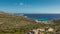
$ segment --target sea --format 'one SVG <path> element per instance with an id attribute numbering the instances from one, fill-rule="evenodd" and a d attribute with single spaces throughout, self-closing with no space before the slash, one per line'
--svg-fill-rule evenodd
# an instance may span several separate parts
<path id="1" fill-rule="evenodd" d="M 27 16 L 29 18 L 36 19 L 42 21 L 52 20 L 55 19 L 60 18 L 60 14 L 24 14 L 24 16 Z"/>
<path id="2" fill-rule="evenodd" d="M 22 14 L 23 16 L 27 16 L 28 18 L 35 19 L 42 21 L 44 21 L 56 19 L 60 18 L 60 14 L 28 14 L 18 13 L 14 13 L 18 15 Z"/>

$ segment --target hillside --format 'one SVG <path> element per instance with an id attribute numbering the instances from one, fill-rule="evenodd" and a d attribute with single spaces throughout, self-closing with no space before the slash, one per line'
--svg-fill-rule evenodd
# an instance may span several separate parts
<path id="1" fill-rule="evenodd" d="M 55 19 L 51 21 L 47 22 L 49 24 L 46 24 L 46 21 L 41 22 L 43 21 L 39 22 L 37 22 L 33 19 L 27 17 L 27 18 L 21 14 L 17 15 L 19 14 L 14 14 L 8 13 L 0 12 L 0 34 L 24 34 L 28 32 L 33 29 L 43 28 L 50 27 L 54 29 L 55 31 L 51 33 L 54 33 L 55 34 L 56 29 L 59 33 L 60 31 L 60 23 L 59 25 L 60 21 L 59 19 Z M 44 23 L 43 24 L 43 22 L 44 22 Z M 58 24 L 57 25 L 57 23 L 58 23 Z"/>
<path id="2" fill-rule="evenodd" d="M 60 24 L 60 18 L 55 18 L 57 19 L 53 19 L 52 22 L 56 24 Z"/>
<path id="3" fill-rule="evenodd" d="M 8 13 L 0 12 L 0 32 L 3 32 L 1 31 L 5 32 L 8 31 L 6 32 L 11 32 L 9 31 L 13 32 L 13 29 L 20 28 L 23 26 L 35 23 L 36 22 L 32 19 L 28 18 L 26 18 L 22 15 L 17 15 Z"/>

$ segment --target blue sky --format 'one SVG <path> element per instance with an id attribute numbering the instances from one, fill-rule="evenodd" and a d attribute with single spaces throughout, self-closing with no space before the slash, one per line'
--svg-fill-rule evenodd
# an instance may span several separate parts
<path id="1" fill-rule="evenodd" d="M 60 13 L 60 0 L 0 0 L 0 11 L 8 12 L 15 13 Z"/>

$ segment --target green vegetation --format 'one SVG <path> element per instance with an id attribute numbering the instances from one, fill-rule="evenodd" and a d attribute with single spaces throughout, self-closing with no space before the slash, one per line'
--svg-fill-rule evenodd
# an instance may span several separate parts
<path id="1" fill-rule="evenodd" d="M 0 15 L 0 34 L 24 34 L 28 32 L 33 29 L 41 28 L 50 27 L 54 28 L 55 30 L 59 30 L 58 32 L 60 32 L 60 25 L 60 24 L 56 25 L 58 24 L 48 24 L 40 23 L 36 23 L 35 20 L 29 18 L 25 18 L 24 16 L 12 14 L 5 13 L 1 12 Z M 53 22 L 55 22 L 54 20 Z"/>
<path id="2" fill-rule="evenodd" d="M 45 24 L 31 24 L 29 25 L 22 26 L 19 28 L 15 28 L 2 31 L 3 33 L 7 33 L 18 34 L 24 34 L 28 32 L 33 29 L 42 28 L 46 27 L 48 26 Z M 49 26 L 54 26 L 52 25 L 47 25 Z M 53 27 L 53 28 L 54 28 L 55 27 Z"/>
<path id="3" fill-rule="evenodd" d="M 11 34 L 15 33 L 13 34 L 20 33 L 20 28 L 23 26 L 35 23 L 35 21 L 34 20 L 29 18 L 25 18 L 24 16 L 20 15 L 11 14 L 2 12 L 0 14 L 0 33 L 2 34 L 6 34 L 4 33 L 8 34 L 12 33 Z"/>

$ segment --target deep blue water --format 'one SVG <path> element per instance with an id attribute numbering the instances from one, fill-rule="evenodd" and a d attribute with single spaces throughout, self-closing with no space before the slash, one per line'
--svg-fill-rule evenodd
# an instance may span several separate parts
<path id="1" fill-rule="evenodd" d="M 44 20 L 42 21 L 47 20 L 51 20 L 56 18 L 60 18 L 60 14 L 25 14 L 23 15 L 33 19 Z"/>

